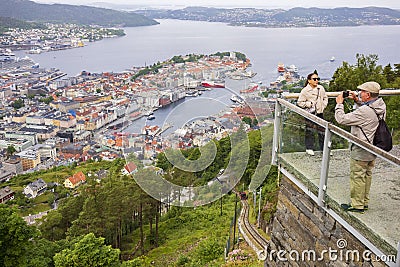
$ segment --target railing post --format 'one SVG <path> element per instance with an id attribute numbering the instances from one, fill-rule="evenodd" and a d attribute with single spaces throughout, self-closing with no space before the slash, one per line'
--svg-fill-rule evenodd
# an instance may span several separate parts
<path id="1" fill-rule="evenodd" d="M 273 140 L 272 153 L 272 160 L 271 164 L 273 165 L 277 165 L 277 156 L 279 149 L 280 132 L 281 122 L 281 115 L 282 109 L 278 99 L 277 100 L 275 106 L 274 128 Z"/>
<path id="2" fill-rule="evenodd" d="M 260 194 L 259 198 L 259 202 L 258 213 L 257 222 L 258 228 L 261 228 L 260 225 L 261 205 L 261 198 L 262 190 L 262 186 L 260 187 L 259 196 Z"/>
<path id="3" fill-rule="evenodd" d="M 325 206 L 324 201 L 327 188 L 327 184 L 329 169 L 329 165 L 331 146 L 331 136 L 332 134 L 327 125 L 326 124 L 325 129 L 324 144 L 323 151 L 322 162 L 320 178 L 319 186 L 318 199 L 318 205 L 322 207 Z"/>

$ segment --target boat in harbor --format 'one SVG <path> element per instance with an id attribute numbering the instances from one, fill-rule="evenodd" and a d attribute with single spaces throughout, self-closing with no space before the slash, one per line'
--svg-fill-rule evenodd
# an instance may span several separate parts
<path id="1" fill-rule="evenodd" d="M 32 48 L 26 53 L 33 54 L 39 54 L 43 51 L 39 48 Z"/>
<path id="2" fill-rule="evenodd" d="M 147 120 L 154 120 L 155 118 L 155 116 L 151 114 L 152 115 L 147 116 Z"/>
<path id="3" fill-rule="evenodd" d="M 287 73 L 288 72 L 297 73 L 298 72 L 298 68 L 293 64 L 291 65 L 287 67 L 286 68 Z"/>
<path id="4" fill-rule="evenodd" d="M 208 88 L 225 88 L 225 83 L 221 81 L 217 82 L 218 81 L 202 81 L 201 84 L 201 86 Z"/>
<path id="5" fill-rule="evenodd" d="M 240 97 L 237 95 L 233 94 L 230 99 L 232 102 L 236 103 L 240 103 L 240 104 L 244 102 L 244 100 Z"/>
<path id="6" fill-rule="evenodd" d="M 277 70 L 277 71 L 281 73 L 284 72 L 285 72 L 285 67 L 283 63 L 278 63 Z"/>
<path id="7" fill-rule="evenodd" d="M 335 57 L 333 55 L 330 59 L 330 62 L 334 62 L 335 61 Z"/>
<path id="8" fill-rule="evenodd" d="M 195 90 L 190 90 L 192 91 L 187 91 L 186 93 L 186 97 L 195 97 L 199 95 L 199 92 Z"/>
<path id="9" fill-rule="evenodd" d="M 243 76 L 247 78 L 253 78 L 256 74 L 257 76 L 257 73 L 250 70 L 251 71 L 245 72 L 244 72 Z"/>
<path id="10" fill-rule="evenodd" d="M 153 110 L 150 110 L 144 113 L 146 114 L 144 115 L 149 116 L 154 114 Z"/>

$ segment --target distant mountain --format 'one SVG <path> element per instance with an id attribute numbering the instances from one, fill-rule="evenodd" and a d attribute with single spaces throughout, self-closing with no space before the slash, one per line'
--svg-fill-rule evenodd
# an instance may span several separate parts
<path id="1" fill-rule="evenodd" d="M 60 4 L 41 4 L 26 0 L 0 0 L 0 16 L 13 18 L 23 20 L 41 22 L 66 23 L 72 23 L 88 25 L 115 26 L 130 26 L 128 27 L 154 25 L 159 23 L 154 20 L 139 14 L 108 9 L 85 6 L 80 6 Z"/>
<path id="2" fill-rule="evenodd" d="M 187 8 L 176 10 L 139 10 L 134 12 L 155 19 L 171 19 L 192 20 L 218 22 L 224 22 L 233 25 L 240 25 L 260 27 L 305 27 L 312 26 L 316 27 L 337 26 L 379 25 L 400 25 L 400 11 L 387 8 L 372 7 L 360 8 L 346 8 L 348 7 L 330 9 L 312 8 L 293 8 L 288 10 L 278 9 L 235 8 L 231 9 L 198 7 L 187 7 Z"/>
<path id="3" fill-rule="evenodd" d="M 148 7 L 148 5 L 147 7 L 144 1 L 143 3 L 145 4 L 117 4 L 109 2 L 91 2 L 90 5 L 91 6 L 102 8 L 117 10 L 125 10 L 125 11 L 129 10 L 133 10 L 144 9 Z"/>

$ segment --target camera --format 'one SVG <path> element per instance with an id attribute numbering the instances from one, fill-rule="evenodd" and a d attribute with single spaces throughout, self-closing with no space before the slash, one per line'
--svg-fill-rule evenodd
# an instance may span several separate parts
<path id="1" fill-rule="evenodd" d="M 351 92 L 348 91 L 344 91 L 342 92 L 343 98 L 345 98 L 349 97 L 349 93 Z"/>

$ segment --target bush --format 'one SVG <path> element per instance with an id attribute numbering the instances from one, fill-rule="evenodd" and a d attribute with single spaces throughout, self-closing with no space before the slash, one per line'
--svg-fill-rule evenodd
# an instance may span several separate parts
<path id="1" fill-rule="evenodd" d="M 188 263 L 190 262 L 190 260 L 188 256 L 184 255 L 180 255 L 176 263 L 176 266 L 183 266 Z"/>
<path id="2" fill-rule="evenodd" d="M 223 246 L 215 239 L 213 238 L 211 239 L 207 239 L 200 243 L 199 247 L 197 250 L 197 257 L 202 264 L 204 264 L 212 261 L 218 258 L 223 254 L 224 250 Z"/>

